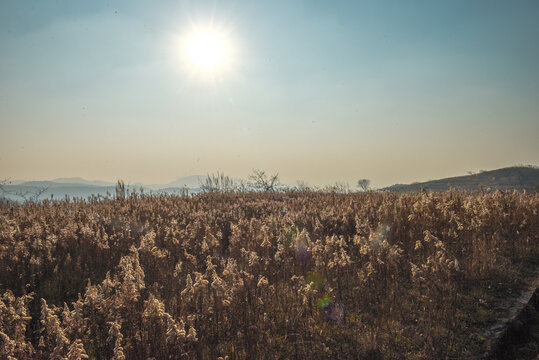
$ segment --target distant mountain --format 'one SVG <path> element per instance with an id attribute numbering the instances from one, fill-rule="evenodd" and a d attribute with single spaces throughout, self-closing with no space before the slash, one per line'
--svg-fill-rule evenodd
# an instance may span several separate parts
<path id="1" fill-rule="evenodd" d="M 200 182 L 205 181 L 203 180 L 207 177 L 204 175 L 193 175 L 189 176 L 181 177 L 169 183 L 163 185 L 160 187 L 167 188 L 181 188 L 185 187 L 190 188 L 199 188 L 200 186 Z"/>
<path id="2" fill-rule="evenodd" d="M 17 185 L 26 182 L 25 180 L 17 179 L 3 179 L 4 178 L 0 179 L 0 182 L 3 184 L 5 180 L 5 183 L 9 185 Z"/>
<path id="3" fill-rule="evenodd" d="M 50 181 L 55 183 L 70 184 L 82 184 L 86 185 L 103 186 L 113 186 L 116 184 L 115 183 L 98 180 L 90 181 L 84 179 L 79 177 L 72 177 L 68 178 L 57 178 Z"/>
<path id="4" fill-rule="evenodd" d="M 51 188 L 74 187 L 87 187 L 91 188 L 110 187 L 114 187 L 115 184 L 106 185 L 90 184 L 71 182 L 56 182 L 53 180 L 49 181 L 28 181 L 17 184 L 10 184 L 11 186 L 24 187 L 44 187 Z"/>
<path id="5" fill-rule="evenodd" d="M 103 187 L 115 187 L 117 183 L 98 180 L 89 181 L 79 177 L 71 177 L 67 178 L 57 178 L 52 180 L 38 181 L 31 181 L 17 180 L 9 181 L 7 185 L 16 186 L 43 187 L 54 188 L 76 186 Z M 130 188 L 140 189 L 142 187 L 148 190 L 163 190 L 172 191 L 172 189 L 180 189 L 184 188 L 195 189 L 200 189 L 200 183 L 206 179 L 206 175 L 191 175 L 187 176 L 181 177 L 171 182 L 164 184 L 144 184 L 139 182 L 133 183 L 126 183 L 126 186 Z"/>
<path id="6" fill-rule="evenodd" d="M 3 186 L 3 190 L 0 194 L 0 197 L 5 197 L 10 200 L 19 201 L 34 198 L 36 193 L 42 193 L 37 200 L 41 200 L 53 197 L 55 199 L 62 199 L 67 196 L 71 198 L 80 198 L 85 199 L 93 195 L 110 196 L 114 196 L 116 192 L 116 184 L 104 181 L 89 181 L 79 177 L 72 177 L 70 178 L 60 178 L 44 181 L 12 181 Z M 148 185 L 140 183 L 126 184 L 126 188 L 130 192 L 132 188 L 138 191 L 143 188 L 145 193 L 152 191 L 157 193 L 176 194 L 182 194 L 186 186 L 189 190 L 189 194 L 193 194 L 200 191 L 199 180 L 203 180 L 205 176 L 197 175 L 180 178 L 168 184 L 158 184 Z"/>
<path id="7" fill-rule="evenodd" d="M 33 181 L 15 185 L 7 185 L 3 186 L 3 193 L 0 193 L 0 197 L 4 197 L 10 200 L 19 201 L 26 199 L 34 199 L 36 194 L 40 193 L 41 194 L 37 200 L 41 200 L 53 197 L 55 199 L 62 199 L 66 197 L 75 198 L 80 198 L 85 199 L 93 195 L 110 196 L 115 195 L 115 186 L 101 186 L 78 184 L 67 184 L 55 183 L 51 181 Z"/>
<path id="8" fill-rule="evenodd" d="M 45 180 L 47 181 L 26 181 L 13 186 L 22 187 L 45 187 L 52 188 L 64 186 L 72 186 L 79 185 L 81 184 L 71 183 L 58 183 L 51 181 Z"/>
<path id="9" fill-rule="evenodd" d="M 465 176 L 453 177 L 430 181 L 407 184 L 398 184 L 382 189 L 383 190 L 398 192 L 417 192 L 423 189 L 430 191 L 445 191 L 451 188 L 456 188 L 471 191 L 478 190 L 482 187 L 485 189 L 489 188 L 494 190 L 496 189 L 505 190 L 510 189 L 534 191 L 539 191 L 539 168 L 530 166 L 521 166 L 517 167 L 511 167 L 488 171 L 482 171 L 478 173 Z"/>
<path id="10" fill-rule="evenodd" d="M 539 168 L 530 166 L 520 166 L 488 171 L 483 171 L 471 175 L 447 178 L 431 181 L 409 184 L 396 184 L 381 190 L 400 192 L 417 192 L 423 189 L 430 191 L 445 191 L 451 188 L 457 188 L 472 191 L 482 188 L 499 189 L 503 190 L 508 189 L 539 191 Z M 2 186 L 2 191 L 0 195 L 12 200 L 19 201 L 23 199 L 22 193 L 26 198 L 32 198 L 32 194 L 38 193 L 42 189 L 47 189 L 40 195 L 39 200 L 48 198 L 61 199 L 67 196 L 72 198 L 76 197 L 85 199 L 92 195 L 115 196 L 115 183 L 96 180 L 90 181 L 77 177 L 71 178 L 59 178 L 48 181 L 13 181 Z M 138 191 L 143 187 L 145 194 L 151 191 L 155 193 L 182 194 L 185 188 L 189 188 L 189 194 L 194 194 L 200 192 L 200 183 L 205 180 L 206 175 L 192 175 L 179 178 L 167 184 L 157 184 L 147 185 L 139 183 L 125 185 L 129 192 L 132 188 Z"/>

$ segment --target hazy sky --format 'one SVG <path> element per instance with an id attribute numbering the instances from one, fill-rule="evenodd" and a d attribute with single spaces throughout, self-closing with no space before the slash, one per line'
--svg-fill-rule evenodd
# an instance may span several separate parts
<path id="1" fill-rule="evenodd" d="M 431 1 L 186 1 L 58 1 L 0 0 L 0 178 L 46 179 L 75 176 L 115 181 L 118 177 L 130 182 L 165 183 L 181 176 L 220 171 L 236 177 L 246 177 L 254 167 L 279 172 L 283 181 L 293 183 L 299 179 L 315 184 L 370 178 L 374 187 L 465 174 L 468 170 L 491 169 L 522 163 L 539 165 L 539 1 Z M 225 70 L 209 78 L 188 68 L 179 40 L 194 27 L 211 27 L 228 39 L 233 59 Z"/>

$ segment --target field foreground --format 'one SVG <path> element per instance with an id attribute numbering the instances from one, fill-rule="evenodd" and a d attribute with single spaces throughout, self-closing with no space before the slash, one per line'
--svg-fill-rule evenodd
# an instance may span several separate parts
<path id="1" fill-rule="evenodd" d="M 160 196 L 135 196 L 122 201 L 54 202 L 0 205 L 0 358 L 36 359 L 188 359 L 276 359 L 297 358 L 304 359 L 365 358 L 410 359 L 479 358 L 487 352 L 485 330 L 497 321 L 497 311 L 508 294 L 520 290 L 523 278 L 537 270 L 539 255 L 539 197 L 538 193 L 499 192 L 471 193 L 452 191 L 442 193 L 398 194 L 388 193 L 338 194 L 296 193 L 201 194 L 194 197 Z"/>

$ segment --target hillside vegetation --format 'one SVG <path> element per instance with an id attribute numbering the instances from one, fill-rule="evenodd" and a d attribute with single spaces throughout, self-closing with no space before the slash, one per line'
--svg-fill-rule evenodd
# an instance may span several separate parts
<path id="1" fill-rule="evenodd" d="M 517 166 L 488 171 L 483 171 L 469 175 L 415 183 L 407 185 L 399 184 L 388 187 L 386 190 L 398 192 L 417 192 L 423 189 L 429 191 L 446 191 L 452 188 L 460 189 L 470 191 L 476 191 L 482 188 L 494 190 L 507 190 L 514 189 L 518 190 L 539 191 L 539 168 L 530 166 Z"/>
<path id="2" fill-rule="evenodd" d="M 471 193 L 452 191 L 440 193 L 399 194 L 370 192 L 359 194 L 283 193 L 203 194 L 191 197 L 165 196 L 134 196 L 124 200 L 79 202 L 49 201 L 20 205 L 3 203 L 0 207 L 0 358 L 16 359 L 260 359 L 334 359 L 339 358 L 436 359 L 480 356 L 486 351 L 483 330 L 497 319 L 494 310 L 504 295 L 519 288 L 521 275 L 538 266 L 539 198 L 538 193 L 500 192 Z"/>

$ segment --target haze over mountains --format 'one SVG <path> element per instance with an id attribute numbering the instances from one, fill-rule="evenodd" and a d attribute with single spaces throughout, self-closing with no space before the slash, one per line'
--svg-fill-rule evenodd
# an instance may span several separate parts
<path id="1" fill-rule="evenodd" d="M 444 191 L 452 188 L 456 188 L 474 191 L 482 188 L 495 190 L 496 189 L 505 190 L 510 189 L 533 191 L 539 190 L 539 168 L 532 166 L 516 166 L 489 171 L 483 171 L 473 174 L 418 183 L 393 185 L 379 190 L 402 192 L 417 192 L 423 189 L 429 191 Z M 19 200 L 23 198 L 20 194 L 32 195 L 37 189 L 47 189 L 39 196 L 40 200 L 47 198 L 61 199 L 67 197 L 87 198 L 93 195 L 111 196 L 115 194 L 115 183 L 97 180 L 89 181 L 76 176 L 70 178 L 58 178 L 46 181 L 34 181 L 14 180 L 3 186 L 4 194 L 0 195 L 12 200 Z M 127 190 L 135 189 L 139 192 L 142 188 L 146 193 L 151 192 L 172 194 L 179 193 L 186 188 L 192 193 L 200 192 L 200 182 L 205 179 L 206 175 L 191 175 L 189 176 L 181 177 L 169 183 L 163 184 L 144 184 L 140 183 L 126 184 Z"/>
<path id="2" fill-rule="evenodd" d="M 9 185 L 26 186 L 48 186 L 57 188 L 64 186 L 78 186 L 101 187 L 116 187 L 116 182 L 111 182 L 99 180 L 88 180 L 78 177 L 71 177 L 69 178 L 58 178 L 51 180 L 31 180 L 33 181 L 18 180 L 8 181 Z M 205 178 L 205 175 L 193 175 L 179 178 L 169 183 L 163 184 L 144 184 L 139 182 L 138 183 L 125 183 L 131 187 L 142 187 L 154 190 L 157 190 L 165 188 L 171 188 L 175 187 L 180 188 L 186 187 L 191 188 L 199 188 L 199 182 Z"/>
<path id="3" fill-rule="evenodd" d="M 47 189 L 39 196 L 39 200 L 52 197 L 55 199 L 61 199 L 67 196 L 71 198 L 75 197 L 84 199 L 94 195 L 100 195 L 105 197 L 114 195 L 116 190 L 116 183 L 98 180 L 89 181 L 79 177 L 72 177 L 70 178 L 59 178 L 51 180 L 39 181 L 34 181 L 14 180 L 3 186 L 5 192 L 4 196 L 11 200 L 21 200 L 23 197 L 19 194 L 25 194 L 30 196 L 40 189 Z M 172 194 L 181 192 L 183 188 L 188 188 L 190 192 L 195 193 L 200 191 L 199 184 L 206 177 L 201 175 L 194 175 L 179 178 L 167 184 L 148 184 L 136 183 L 132 184 L 126 183 L 127 190 L 135 189 L 139 192 L 141 188 L 147 193 L 151 191 Z"/>
<path id="4" fill-rule="evenodd" d="M 101 181 L 99 180 L 89 181 L 79 177 L 73 177 L 69 178 L 57 178 L 51 181 L 55 183 L 66 184 L 66 183 L 79 184 L 97 186 L 111 186 L 115 185 L 115 184 L 111 182 Z"/>

